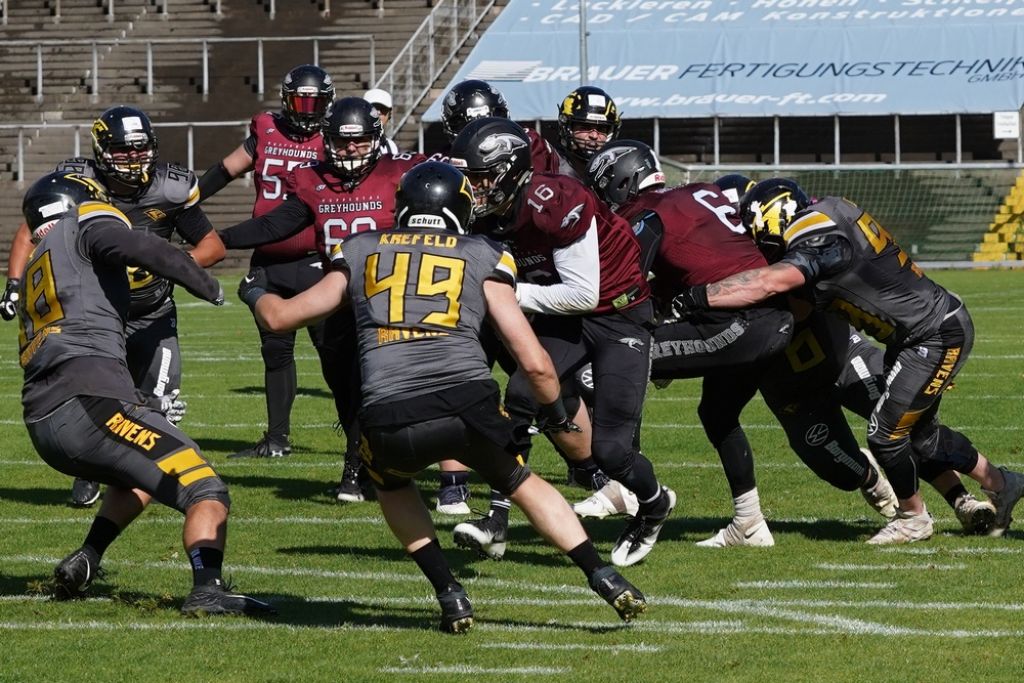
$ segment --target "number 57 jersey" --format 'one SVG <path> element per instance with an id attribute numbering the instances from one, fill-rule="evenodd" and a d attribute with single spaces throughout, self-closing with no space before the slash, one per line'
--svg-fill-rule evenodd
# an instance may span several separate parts
<path id="1" fill-rule="evenodd" d="M 491 372 L 478 336 L 488 309 L 482 286 L 488 278 L 513 284 L 516 276 L 513 258 L 494 242 L 482 236 L 457 234 L 435 229 L 405 229 L 377 234 L 362 234 L 347 240 L 332 258 L 332 268 L 349 271 L 348 287 L 357 326 L 364 406 L 430 394 L 467 382 L 491 379 Z"/>

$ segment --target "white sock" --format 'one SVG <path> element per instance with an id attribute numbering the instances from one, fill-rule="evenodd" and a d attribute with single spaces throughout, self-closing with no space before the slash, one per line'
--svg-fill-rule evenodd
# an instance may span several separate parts
<path id="1" fill-rule="evenodd" d="M 759 495 L 756 487 L 753 489 L 734 498 L 735 518 L 755 519 L 764 517 L 760 508 Z"/>

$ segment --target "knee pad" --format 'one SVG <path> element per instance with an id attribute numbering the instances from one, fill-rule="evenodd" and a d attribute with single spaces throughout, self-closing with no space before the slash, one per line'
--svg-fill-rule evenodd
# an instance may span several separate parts
<path id="1" fill-rule="evenodd" d="M 184 512 L 197 503 L 207 500 L 214 500 L 221 503 L 229 510 L 231 506 L 230 498 L 226 484 L 217 476 L 210 476 L 199 480 L 184 488 L 179 496 L 180 510 Z"/>
<path id="2" fill-rule="evenodd" d="M 977 450 L 966 436 L 943 425 L 939 424 L 935 428 L 920 436 L 912 435 L 912 444 L 915 455 L 920 463 L 933 462 L 940 464 L 943 469 L 951 469 L 964 474 L 971 472 L 977 464 L 979 455 Z"/>

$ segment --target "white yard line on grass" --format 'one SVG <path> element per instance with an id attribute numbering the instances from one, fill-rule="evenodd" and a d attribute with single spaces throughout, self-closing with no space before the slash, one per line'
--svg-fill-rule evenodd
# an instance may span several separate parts
<path id="1" fill-rule="evenodd" d="M 636 652 L 649 653 L 660 652 L 664 649 L 660 646 L 648 645 L 643 643 L 635 644 L 604 645 L 579 643 L 561 643 L 563 644 L 532 642 L 500 642 L 496 643 L 485 643 L 477 646 L 484 649 L 529 650 L 552 651 L 572 651 L 576 650 L 622 652 Z"/>
<path id="2" fill-rule="evenodd" d="M 384 524 L 383 517 L 360 517 L 340 518 L 304 517 L 289 516 L 285 517 L 232 517 L 230 521 L 232 525 L 239 524 L 281 524 L 342 526 L 346 524 L 364 524 L 373 525 Z M 0 518 L 0 525 L 26 525 L 39 524 L 43 525 L 58 524 L 73 524 L 86 525 L 92 523 L 93 517 L 83 517 L 74 518 L 57 517 L 45 518 Z M 182 521 L 181 517 L 144 517 L 134 521 L 132 525 L 157 524 L 164 524 L 181 526 Z"/>
<path id="3" fill-rule="evenodd" d="M 761 581 L 749 581 L 737 582 L 732 585 L 737 588 L 778 589 L 803 589 L 808 588 L 849 589 L 886 589 L 895 588 L 897 584 L 882 582 L 859 582 L 824 580 L 763 580 Z"/>
<path id="4" fill-rule="evenodd" d="M 881 571 L 896 570 L 919 571 L 957 571 L 967 569 L 967 565 L 963 564 L 882 564 L 848 564 L 823 563 L 815 565 L 816 568 L 831 571 Z"/>
<path id="5" fill-rule="evenodd" d="M 431 674 L 435 675 L 442 674 L 475 674 L 500 676 L 507 675 L 519 675 L 523 676 L 542 675 L 557 675 L 571 672 L 572 668 L 558 667 L 486 667 L 461 664 L 457 665 L 434 665 L 394 667 L 380 667 L 379 672 L 394 674 Z"/>
<path id="6" fill-rule="evenodd" d="M 933 555 L 943 553 L 973 555 L 996 554 L 1019 554 L 1024 552 L 1024 548 L 997 546 L 995 547 L 979 547 L 945 548 L 940 549 L 932 548 L 913 548 L 901 547 L 881 549 L 881 552 L 901 554 L 920 555 Z"/>

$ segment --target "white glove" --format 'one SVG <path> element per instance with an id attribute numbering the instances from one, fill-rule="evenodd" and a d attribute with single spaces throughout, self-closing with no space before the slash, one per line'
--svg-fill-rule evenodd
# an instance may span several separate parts
<path id="1" fill-rule="evenodd" d="M 176 425 L 182 420 L 185 415 L 187 407 L 187 403 L 177 398 L 180 393 L 180 389 L 176 389 L 168 394 L 160 397 L 161 404 L 160 409 L 165 415 L 166 419 L 171 423 Z"/>

